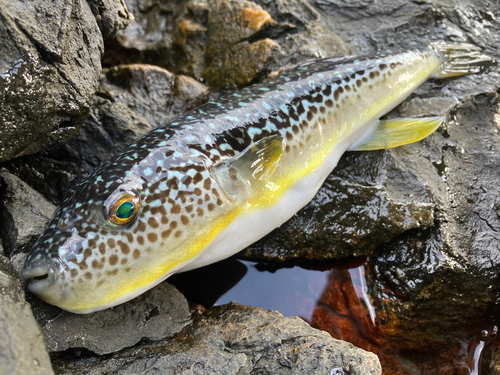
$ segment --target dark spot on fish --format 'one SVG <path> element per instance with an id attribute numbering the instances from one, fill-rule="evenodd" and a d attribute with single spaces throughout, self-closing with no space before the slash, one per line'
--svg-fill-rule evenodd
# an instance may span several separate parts
<path id="1" fill-rule="evenodd" d="M 236 180 L 238 179 L 238 173 L 236 169 L 231 167 L 230 169 L 229 167 L 228 173 L 229 171 L 229 175 L 231 179 Z"/>
<path id="2" fill-rule="evenodd" d="M 201 189 L 197 187 L 197 188 L 194 189 L 194 193 L 196 196 L 200 196 L 202 195 L 202 191 Z"/>
<path id="3" fill-rule="evenodd" d="M 203 217 L 204 213 L 204 210 L 201 208 L 197 208 L 197 214 L 199 217 Z"/>
<path id="4" fill-rule="evenodd" d="M 297 113 L 299 116 L 303 114 L 305 111 L 305 109 L 302 102 L 300 102 L 297 106 Z"/>
<path id="5" fill-rule="evenodd" d="M 108 247 L 112 249 L 113 248 L 116 246 L 115 240 L 113 238 L 109 238 L 107 241 L 107 243 Z"/>
<path id="6" fill-rule="evenodd" d="M 154 217 L 150 217 L 148 220 L 148 225 L 149 225 L 153 228 L 157 228 L 159 227 L 159 223 L 158 222 Z"/>
<path id="7" fill-rule="evenodd" d="M 215 209 L 215 205 L 213 203 L 209 203 L 207 207 L 209 211 L 213 211 Z"/>
<path id="8" fill-rule="evenodd" d="M 162 230 L 161 235 L 163 239 L 167 239 L 170 235 L 171 234 L 171 230 L 165 230 L 167 231 L 163 231 Z"/>
<path id="9" fill-rule="evenodd" d="M 148 233 L 147 236 L 148 240 L 153 243 L 157 241 L 158 239 L 158 237 L 156 233 Z"/>
<path id="10" fill-rule="evenodd" d="M 109 261 L 110 265 L 115 265 L 117 264 L 119 259 L 117 255 L 115 254 L 114 254 L 110 256 Z"/>
<path id="11" fill-rule="evenodd" d="M 187 213 L 191 213 L 193 211 L 194 207 L 193 205 L 187 205 L 185 209 Z"/>
<path id="12" fill-rule="evenodd" d="M 290 141 L 293 140 L 293 135 L 291 133 L 287 132 L 286 135 L 286 139 Z M 310 113 L 309 111 L 308 113 Z"/>
<path id="13" fill-rule="evenodd" d="M 182 231 L 176 231 L 175 233 L 175 237 L 178 238 L 182 235 Z"/>
<path id="14" fill-rule="evenodd" d="M 106 247 L 104 243 L 101 242 L 99 245 L 99 252 L 103 255 L 104 255 L 106 251 Z"/>
<path id="15" fill-rule="evenodd" d="M 313 113 L 310 111 L 308 111 L 307 114 L 307 120 L 310 121 L 313 119 Z"/>
<path id="16" fill-rule="evenodd" d="M 128 261 L 128 259 L 127 258 L 123 258 L 120 263 L 121 264 L 123 265 L 127 263 Z"/>
<path id="17" fill-rule="evenodd" d="M 70 272 L 70 273 L 72 277 L 76 277 L 78 273 L 79 272 L 75 269 L 72 269 Z"/>
<path id="18" fill-rule="evenodd" d="M 146 225 L 143 221 L 139 221 L 136 228 L 135 227 L 134 233 L 139 232 L 137 231 L 141 232 L 144 232 L 146 229 Z"/>
<path id="19" fill-rule="evenodd" d="M 332 89 L 331 85 L 327 85 L 325 89 L 323 90 L 323 94 L 327 96 L 331 95 Z"/>
<path id="20" fill-rule="evenodd" d="M 138 241 L 139 245 L 144 245 L 144 237 L 139 235 L 137 238 L 137 243 Z"/>
<path id="21" fill-rule="evenodd" d="M 328 107 L 332 107 L 334 103 L 333 102 L 331 99 L 327 99 L 329 100 L 326 100 L 325 105 Z"/>
<path id="22" fill-rule="evenodd" d="M 173 229 L 177 228 L 177 224 L 178 225 L 176 221 L 172 221 L 170 224 L 170 228 Z"/>
<path id="23" fill-rule="evenodd" d="M 314 114 L 317 114 L 318 112 L 318 108 L 315 106 L 311 106 L 310 109 Z"/>
<path id="24" fill-rule="evenodd" d="M 321 113 L 324 114 L 326 112 L 326 108 L 323 106 L 322 106 L 319 108 Z"/>
<path id="25" fill-rule="evenodd" d="M 369 73 L 369 75 L 370 79 L 371 79 L 375 78 L 375 74 L 373 71 Z"/>
<path id="26" fill-rule="evenodd" d="M 189 223 L 189 218 L 186 216 L 185 215 L 181 215 L 181 221 L 184 225 L 188 225 Z"/>
<path id="27" fill-rule="evenodd" d="M 118 269 L 113 269 L 115 270 L 110 270 L 112 271 L 108 270 L 106 271 L 106 275 L 110 276 L 114 276 L 117 275 L 118 271 Z"/>
<path id="28" fill-rule="evenodd" d="M 346 85 L 345 87 L 346 91 L 350 92 L 351 90 L 351 89 L 350 85 Z"/>
<path id="29" fill-rule="evenodd" d="M 359 87 L 361 87 L 362 83 L 362 81 L 358 79 L 356 82 L 356 85 Z"/>
<path id="30" fill-rule="evenodd" d="M 362 77 L 362 81 L 364 82 L 368 82 L 368 78 L 366 77 Z"/>
<path id="31" fill-rule="evenodd" d="M 140 256 L 140 251 L 138 249 L 134 249 L 133 253 L 133 257 L 134 259 L 138 259 Z"/>
<path id="32" fill-rule="evenodd" d="M 211 187 L 211 180 L 210 178 L 206 178 L 204 181 L 203 187 L 207 190 L 209 190 Z"/>
<path id="33" fill-rule="evenodd" d="M 175 214 L 179 214 L 181 211 L 181 206 L 177 204 L 174 204 L 171 210 L 172 213 Z"/>
<path id="34" fill-rule="evenodd" d="M 118 244 L 120 248 L 122 253 L 124 254 L 128 254 L 130 251 L 130 250 L 129 246 L 125 243 L 121 241 L 117 241 L 117 245 Z"/>
<path id="35" fill-rule="evenodd" d="M 198 184 L 199 182 L 203 180 L 203 177 L 201 173 L 197 172 L 194 177 L 193 180 L 194 184 Z"/>
<path id="36" fill-rule="evenodd" d="M 380 64 L 379 67 L 380 70 L 383 70 L 387 68 L 387 65 L 385 64 Z"/>
<path id="37" fill-rule="evenodd" d="M 299 132 L 299 127 L 297 125 L 293 125 L 292 128 L 294 134 L 298 134 Z"/>

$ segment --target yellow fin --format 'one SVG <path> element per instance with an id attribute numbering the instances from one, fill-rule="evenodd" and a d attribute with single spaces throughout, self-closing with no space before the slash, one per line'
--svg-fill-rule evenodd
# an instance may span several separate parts
<path id="1" fill-rule="evenodd" d="M 274 135 L 262 139 L 252 144 L 239 154 L 215 165 L 211 170 L 212 174 L 226 194 L 231 200 L 245 201 L 257 195 L 271 179 L 280 161 L 284 151 L 284 139 L 279 135 Z"/>
<path id="2" fill-rule="evenodd" d="M 430 117 L 428 118 L 402 118 L 379 121 L 369 136 L 364 138 L 359 142 L 350 147 L 350 150 L 364 151 L 369 150 L 376 150 L 396 147 L 418 141 L 433 133 L 441 124 L 445 117 Z"/>

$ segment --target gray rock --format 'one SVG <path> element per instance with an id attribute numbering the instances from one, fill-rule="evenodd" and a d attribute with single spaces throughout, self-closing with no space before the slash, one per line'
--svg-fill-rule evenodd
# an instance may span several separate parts
<path id="1" fill-rule="evenodd" d="M 24 294 L 18 275 L 6 257 L 0 255 L 0 329 L 2 339 L 0 341 L 0 372 L 5 375 L 12 374 L 36 374 L 45 375 L 54 373 L 50 361 L 49 356 L 45 348 L 41 331 L 34 318 L 29 304 L 25 301 Z"/>
<path id="2" fill-rule="evenodd" d="M 171 337 L 191 322 L 189 309 L 186 299 L 177 289 L 165 282 L 131 301 L 112 308 L 85 315 L 79 315 L 71 313 L 49 306 L 41 301 L 32 301 L 36 317 L 42 329 L 48 352 L 58 352 L 73 348 L 84 348 L 101 355 L 111 353 L 136 344 L 142 339 L 159 340 Z"/>
<path id="3" fill-rule="evenodd" d="M 96 357 L 64 362 L 56 359 L 54 365 L 58 374 L 67 374 L 78 373 L 84 370 L 86 374 L 118 373 L 122 374 L 149 373 L 174 374 L 248 374 L 252 373 L 277 374 L 381 374 L 381 369 L 377 357 L 373 354 L 359 349 L 348 343 L 334 339 L 326 333 L 312 328 L 298 317 L 285 318 L 277 312 L 232 303 L 227 305 L 212 308 L 197 318 L 193 324 L 187 327 L 172 339 L 141 345 L 112 355 L 108 358 Z"/>
<path id="4" fill-rule="evenodd" d="M 145 65 L 128 65 L 106 70 L 89 116 L 76 136 L 66 145 L 43 153 L 14 160 L 5 167 L 36 187 L 43 194 L 54 202 L 59 202 L 78 176 L 86 176 L 93 170 L 129 145 L 136 139 L 153 128 L 183 112 L 202 104 L 208 99 L 208 88 L 190 77 L 175 75 L 161 68 Z"/>
<path id="5" fill-rule="evenodd" d="M 88 3 L 96 19 L 102 34 L 105 38 L 114 37 L 118 31 L 126 28 L 134 19 L 133 15 L 129 12 L 125 2 L 118 0 L 88 0 Z"/>
<path id="6" fill-rule="evenodd" d="M 98 86 L 98 81 L 101 70 L 100 58 L 103 51 L 103 41 L 95 20 L 87 3 L 82 0 L 51 3 L 40 1 L 3 0 L 0 4 L 0 38 L 2 42 L 0 50 L 0 161 L 39 151 L 53 145 L 67 141 L 81 125 L 88 114 L 92 103 L 92 97 Z"/>
<path id="7" fill-rule="evenodd" d="M 41 194 L 32 188 L 20 179 L 4 170 L 0 172 L 0 234 L 5 250 L 6 255 L 10 256 L 21 252 L 28 253 L 31 249 L 37 239 L 43 231 L 46 223 L 50 218 L 55 210 L 55 206 L 44 198 Z"/>

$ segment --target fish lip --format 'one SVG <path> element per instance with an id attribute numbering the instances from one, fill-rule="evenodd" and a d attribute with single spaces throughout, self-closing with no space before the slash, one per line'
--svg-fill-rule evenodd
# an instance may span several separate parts
<path id="1" fill-rule="evenodd" d="M 46 289 L 53 285 L 56 279 L 56 273 L 54 269 L 51 265 L 38 265 L 38 266 L 27 268 L 22 271 L 21 275 L 24 280 L 29 280 L 27 287 L 32 293 L 37 294 L 41 291 Z"/>

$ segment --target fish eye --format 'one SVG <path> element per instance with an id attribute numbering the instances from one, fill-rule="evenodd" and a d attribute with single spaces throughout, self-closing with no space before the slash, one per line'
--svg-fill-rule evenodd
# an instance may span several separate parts
<path id="1" fill-rule="evenodd" d="M 113 226 L 121 226 L 132 222 L 139 212 L 139 196 L 132 191 L 123 191 L 122 189 L 118 189 L 108 197 L 108 199 L 104 202 L 103 211 L 103 215 L 106 222 Z"/>

